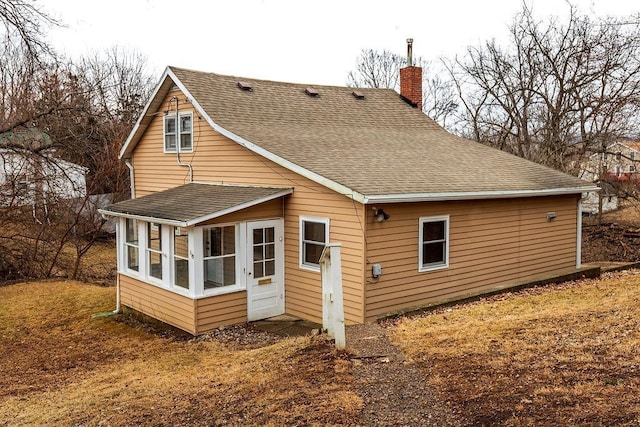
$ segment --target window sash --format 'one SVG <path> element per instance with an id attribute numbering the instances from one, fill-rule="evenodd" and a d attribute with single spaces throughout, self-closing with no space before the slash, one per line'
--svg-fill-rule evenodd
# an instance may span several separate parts
<path id="1" fill-rule="evenodd" d="M 304 268 L 308 268 L 319 272 L 319 263 L 320 257 L 324 248 L 328 242 L 329 226 L 329 220 L 325 218 L 306 218 L 302 217 L 300 221 L 300 266 Z"/>
<path id="2" fill-rule="evenodd" d="M 165 116 L 164 121 L 164 148 L 165 152 L 175 152 L 179 149 L 181 151 L 192 151 L 193 147 L 193 114 L 189 112 L 187 113 L 180 113 L 177 117 L 175 114 L 170 116 Z"/>
<path id="3" fill-rule="evenodd" d="M 156 279 L 163 280 L 162 245 L 162 225 L 160 224 L 149 222 L 147 225 L 147 245 L 146 249 L 147 253 L 148 276 Z M 153 229 L 157 227 L 157 231 Z"/>
<path id="4" fill-rule="evenodd" d="M 236 285 L 237 281 L 236 260 L 236 249 L 238 245 L 237 239 L 236 226 L 222 226 L 218 227 L 210 227 L 203 230 L 203 270 L 204 290 L 213 289 Z"/>
<path id="5" fill-rule="evenodd" d="M 449 262 L 449 215 L 444 216 L 422 217 L 419 221 L 419 271 L 425 271 L 448 268 Z"/>
<path id="6" fill-rule="evenodd" d="M 175 115 L 173 116 L 165 116 L 164 121 L 164 147 L 166 152 L 176 151 L 176 119 Z"/>

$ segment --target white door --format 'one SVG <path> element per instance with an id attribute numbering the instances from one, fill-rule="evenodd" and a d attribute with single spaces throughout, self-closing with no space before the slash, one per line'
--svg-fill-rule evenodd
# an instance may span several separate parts
<path id="1" fill-rule="evenodd" d="M 248 320 L 253 321 L 279 315 L 284 313 L 284 249 L 283 220 L 270 220 L 264 221 L 248 222 L 247 227 L 247 274 Z"/>

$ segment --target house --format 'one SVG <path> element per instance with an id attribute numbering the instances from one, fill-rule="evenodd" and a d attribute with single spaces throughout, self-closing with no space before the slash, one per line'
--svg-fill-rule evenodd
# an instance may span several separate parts
<path id="1" fill-rule="evenodd" d="M 46 132 L 36 128 L 23 128 L 0 134 L 0 206 L 17 206 L 34 205 L 38 200 L 45 204 L 54 203 L 62 199 L 67 200 L 81 198 L 86 195 L 86 168 L 58 157 L 53 149 L 50 137 Z"/>
<path id="2" fill-rule="evenodd" d="M 611 183 L 604 181 L 596 183 L 601 191 L 590 191 L 583 195 L 582 206 L 583 213 L 593 215 L 597 214 L 601 211 L 606 212 L 617 210 L 619 206 L 618 196 L 614 187 Z"/>
<path id="3" fill-rule="evenodd" d="M 580 258 L 581 193 L 596 189 L 593 184 L 448 133 L 418 109 L 422 95 L 420 67 L 403 68 L 401 94 L 389 89 L 359 89 L 257 80 L 168 67 L 119 154 L 131 169 L 133 199 L 111 205 L 100 212 L 119 219 L 117 235 L 119 296 L 122 304 L 197 335 L 224 325 L 261 319 L 285 313 L 320 322 L 322 315 L 320 255 L 326 243 L 341 243 L 345 321 L 349 324 L 371 322 L 387 314 L 476 295 L 545 278 L 583 271 Z"/>
<path id="4" fill-rule="evenodd" d="M 637 169 L 637 163 L 640 158 L 640 142 L 624 141 L 620 141 L 607 146 L 604 152 L 592 154 L 589 158 L 581 173 L 581 178 L 594 182 L 600 180 L 612 182 L 615 181 L 632 181 L 634 182 L 638 180 Z"/>
<path id="5" fill-rule="evenodd" d="M 637 163 L 640 158 L 640 142 L 626 141 L 619 141 L 607 146 L 602 152 L 591 154 L 582 168 L 580 177 L 585 180 L 597 183 L 605 191 L 591 192 L 585 195 L 583 205 L 585 212 L 594 213 L 611 211 L 618 209 L 618 192 L 623 193 L 636 191 L 640 177 L 637 171 Z"/>

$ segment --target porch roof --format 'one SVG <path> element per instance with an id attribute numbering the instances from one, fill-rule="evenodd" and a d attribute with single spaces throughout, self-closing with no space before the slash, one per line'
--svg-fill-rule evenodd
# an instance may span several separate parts
<path id="1" fill-rule="evenodd" d="M 116 203 L 99 210 L 101 214 L 108 216 L 130 218 L 170 225 L 185 227 L 190 226 L 272 200 L 292 193 L 294 188 L 280 187 L 247 186 L 195 183 L 190 183 L 181 186 L 147 195 L 139 198 Z"/>

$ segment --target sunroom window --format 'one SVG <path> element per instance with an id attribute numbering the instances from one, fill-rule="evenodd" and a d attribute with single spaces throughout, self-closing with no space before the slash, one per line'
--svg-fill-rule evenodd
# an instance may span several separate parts
<path id="1" fill-rule="evenodd" d="M 147 257 L 149 269 L 149 276 L 162 280 L 163 276 L 162 261 L 162 225 L 155 223 L 147 223 Z"/>
<path id="2" fill-rule="evenodd" d="M 126 227 L 125 236 L 126 266 L 129 270 L 139 271 L 139 253 L 138 226 L 137 221 L 134 219 L 127 218 L 125 222 L 125 229 Z"/>
<path id="3" fill-rule="evenodd" d="M 174 281 L 175 285 L 189 290 L 189 242 L 187 230 L 179 227 L 174 227 Z"/>
<path id="4" fill-rule="evenodd" d="M 236 285 L 236 227 L 232 225 L 231 226 L 211 227 L 203 230 L 204 270 L 204 290 Z"/>

